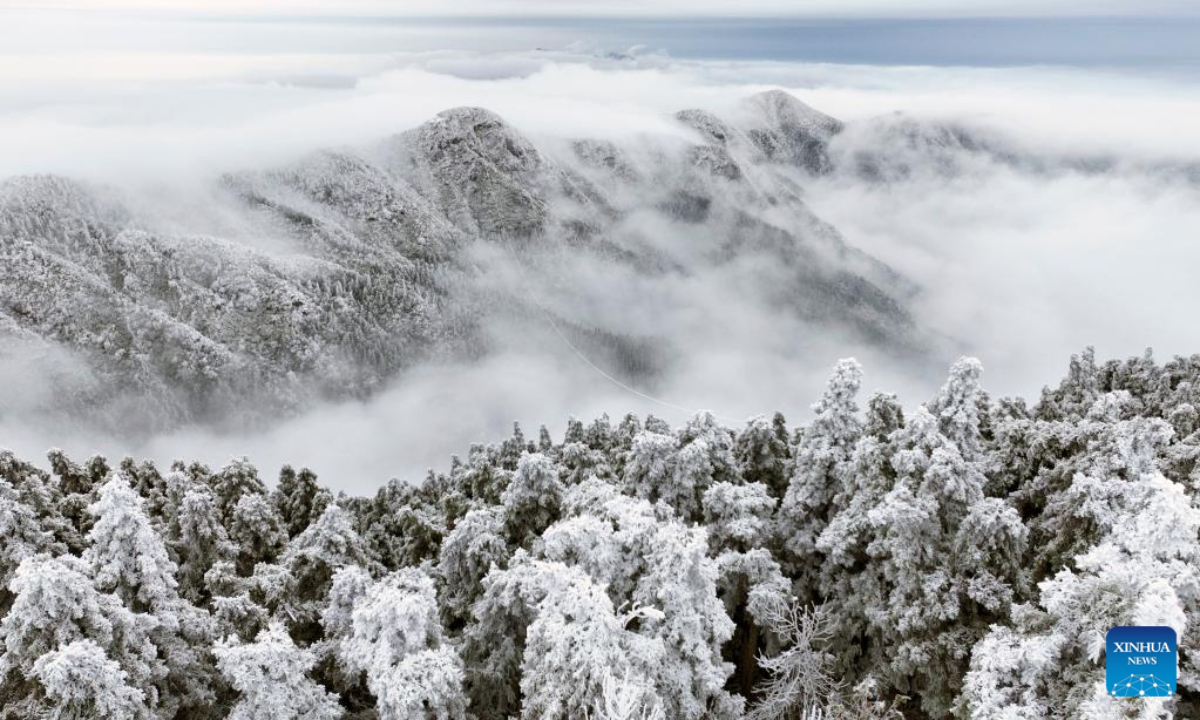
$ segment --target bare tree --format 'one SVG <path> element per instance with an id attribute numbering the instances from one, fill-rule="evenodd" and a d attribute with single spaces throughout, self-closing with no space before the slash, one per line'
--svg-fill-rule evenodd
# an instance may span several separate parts
<path id="1" fill-rule="evenodd" d="M 831 657 L 822 648 L 830 639 L 831 618 L 822 606 L 806 606 L 793 599 L 789 602 L 777 604 L 765 612 L 764 624 L 778 635 L 781 643 L 786 649 L 772 657 L 759 657 L 760 666 L 771 676 L 760 688 L 760 702 L 745 716 L 745 720 L 895 720 L 903 717 L 897 707 L 908 698 L 900 697 L 891 702 L 878 700 L 866 682 L 848 692 L 829 672 Z"/>
<path id="2" fill-rule="evenodd" d="M 772 657 L 759 656 L 759 664 L 771 677 L 760 687 L 761 701 L 746 715 L 746 720 L 825 720 L 822 710 L 838 689 L 838 684 L 828 673 L 828 656 L 818 647 L 828 639 L 829 620 L 826 612 L 820 607 L 803 605 L 793 599 L 790 603 L 778 605 L 767 612 L 763 623 L 778 635 L 786 649 Z"/>

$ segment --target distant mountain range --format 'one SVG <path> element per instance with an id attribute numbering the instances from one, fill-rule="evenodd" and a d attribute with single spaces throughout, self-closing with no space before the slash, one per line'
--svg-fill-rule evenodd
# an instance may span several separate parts
<path id="1" fill-rule="evenodd" d="M 830 172 L 839 160 L 829 145 L 845 126 L 782 91 L 752 95 L 728 118 L 692 108 L 674 115 L 691 140 L 532 142 L 491 111 L 475 108 L 448 109 L 421 126 L 366 147 L 320 151 L 282 168 L 228 174 L 210 191 L 223 231 L 203 234 L 175 230 L 117 191 L 47 175 L 0 180 L 0 348 L 0 356 L 41 365 L 56 386 L 54 405 L 109 422 L 156 425 L 260 418 L 297 409 L 319 398 L 365 397 L 419 361 L 484 355 L 491 342 L 480 326 L 490 316 L 552 314 L 577 346 L 596 354 L 632 383 L 669 371 L 669 354 L 654 338 L 557 314 L 554 307 L 541 307 L 520 284 L 475 283 L 485 270 L 473 248 L 493 246 L 522 265 L 547 252 L 617 265 L 651 280 L 760 257 L 789 279 L 768 289 L 772 301 L 808 323 L 906 353 L 921 353 L 928 341 L 906 308 L 917 287 L 884 264 L 848 245 L 804 203 L 804 178 Z M 869 177 L 901 172 L 877 158 L 856 155 L 842 160 Z M 687 254 L 664 249 L 660 234 L 704 237 Z M 951 134 L 940 142 L 967 142 Z"/>

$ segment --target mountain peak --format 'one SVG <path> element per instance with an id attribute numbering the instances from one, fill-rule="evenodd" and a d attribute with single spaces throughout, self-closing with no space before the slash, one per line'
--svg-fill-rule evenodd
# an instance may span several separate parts
<path id="1" fill-rule="evenodd" d="M 781 90 L 770 90 L 753 95 L 743 100 L 744 121 L 747 134 L 769 160 L 800 166 L 814 173 L 825 173 L 831 168 L 826 148 L 829 140 L 843 129 L 842 122 L 811 107 L 791 94 Z"/>
<path id="2" fill-rule="evenodd" d="M 526 172 L 538 170 L 542 163 L 540 155 L 531 143 L 496 113 L 480 107 L 458 107 L 439 112 L 436 117 L 419 128 L 422 145 L 432 155 L 448 152 L 455 153 L 464 149 L 508 172 Z"/>
<path id="3" fill-rule="evenodd" d="M 544 200 L 540 197 L 540 184 L 549 166 L 533 144 L 496 113 L 480 107 L 458 107 L 443 111 L 414 130 L 403 134 L 391 143 L 395 173 L 412 179 L 416 189 L 441 208 L 448 219 L 461 230 L 486 236 L 507 235 L 525 236 L 539 231 L 545 218 Z"/>
<path id="4" fill-rule="evenodd" d="M 774 89 L 754 94 L 745 99 L 744 103 L 769 124 L 774 126 L 799 128 L 815 134 L 834 135 L 842 129 L 842 122 L 815 109 L 790 93 L 779 89 Z"/>

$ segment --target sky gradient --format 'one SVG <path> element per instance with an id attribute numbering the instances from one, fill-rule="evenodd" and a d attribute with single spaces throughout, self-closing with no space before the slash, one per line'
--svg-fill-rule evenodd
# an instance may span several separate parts
<path id="1" fill-rule="evenodd" d="M 743 0 L 640 0 L 365 0 L 147 0 L 0 0 L 0 7 L 35 8 L 61 7 L 76 10 L 133 10 L 166 13 L 178 12 L 215 14 L 322 15 L 379 14 L 402 16 L 426 15 L 447 16 L 661 16 L 665 17 L 726 16 L 919 18 L 942 17 L 1156 16 L 1198 14 L 1196 4 L 1187 0 L 1097 0 L 1085 3 L 1074 0 Z"/>

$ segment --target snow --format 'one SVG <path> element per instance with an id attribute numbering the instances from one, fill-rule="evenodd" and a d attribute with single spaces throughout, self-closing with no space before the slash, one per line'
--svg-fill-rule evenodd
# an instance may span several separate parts
<path id="1" fill-rule="evenodd" d="M 893 717 L 901 704 L 911 717 L 1017 720 L 1186 716 L 1200 680 L 1196 664 L 1200 586 L 1200 505 L 1195 498 L 1200 436 L 1180 410 L 1200 403 L 1200 360 L 1181 357 L 1161 367 L 1146 357 L 1100 364 L 1088 353 L 1035 405 L 989 398 L 978 360 L 960 360 L 935 398 L 906 414 L 894 396 L 878 393 L 859 406 L 862 368 L 850 359 L 838 363 L 810 424 L 792 433 L 783 418 L 753 418 L 742 428 L 725 428 L 712 413 L 699 412 L 675 430 L 659 419 L 571 421 L 561 441 L 542 431 L 532 443 L 518 426 L 509 438 L 476 448 L 418 486 L 389 482 L 373 498 L 334 497 L 306 470 L 285 469 L 278 487 L 269 490 L 245 457 L 217 469 L 178 463 L 164 476 L 151 464 L 50 456 L 53 473 L 0 454 L 0 572 L 0 693 L 12 718 L 166 718 L 200 716 L 310 720 L 354 717 L 500 720 L 506 718 L 661 720 Z M 1180 637 L 1179 694 L 1156 698 L 1155 679 L 1136 708 L 1103 686 L 1104 633 L 1116 625 L 1166 625 Z"/>

